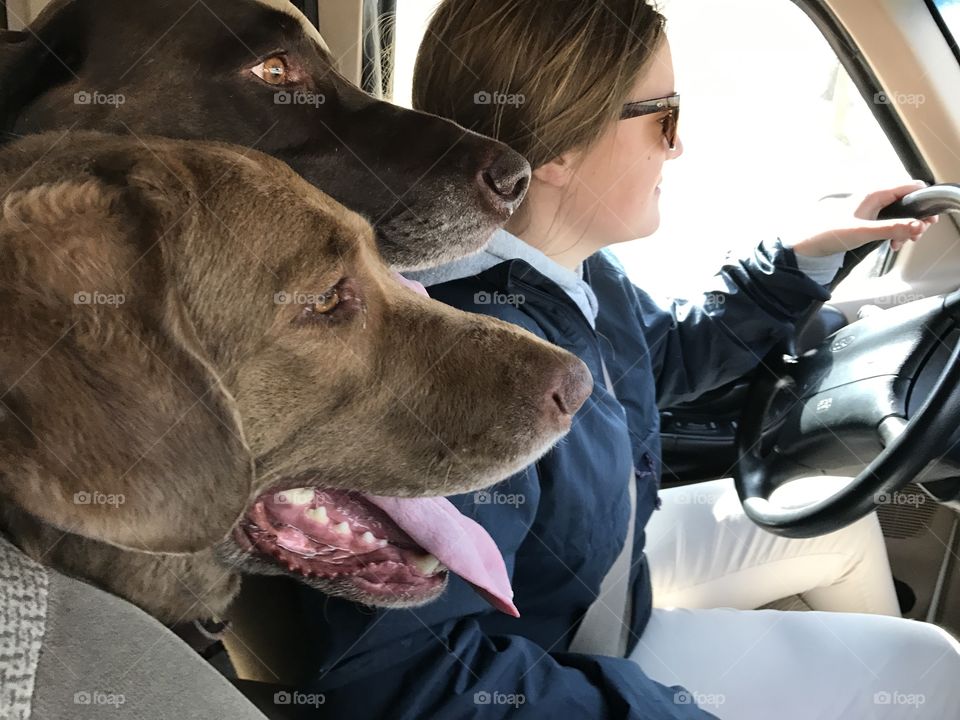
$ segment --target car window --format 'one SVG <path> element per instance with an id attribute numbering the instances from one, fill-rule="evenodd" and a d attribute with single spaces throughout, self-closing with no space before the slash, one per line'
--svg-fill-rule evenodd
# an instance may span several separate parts
<path id="1" fill-rule="evenodd" d="M 666 16 L 682 106 L 680 132 L 685 148 L 683 156 L 665 164 L 661 198 L 661 226 L 655 234 L 614 248 L 635 283 L 657 295 L 681 295 L 718 270 L 727 256 L 745 254 L 761 240 L 789 228 L 791 222 L 824 195 L 906 181 L 910 178 L 872 113 L 870 103 L 920 101 L 916 98 L 879 94 L 865 101 L 824 38 L 802 10 L 788 0 L 662 0 L 659 5 Z M 397 11 L 397 49 L 394 83 L 395 101 L 409 106 L 413 61 L 427 21 L 436 3 L 432 0 L 399 0 Z"/>
<path id="2" fill-rule="evenodd" d="M 395 39 L 393 81 L 393 102 L 407 107 L 411 106 L 412 77 L 417 52 L 430 17 L 440 0 L 397 0 L 395 23 Z"/>
<path id="3" fill-rule="evenodd" d="M 933 4 L 945 24 L 946 28 L 955 44 L 958 37 L 960 37 L 960 0 L 934 0 Z"/>
<path id="4" fill-rule="evenodd" d="M 784 232 L 823 195 L 909 180 L 903 165 L 873 115 L 870 103 L 910 101 L 906 96 L 863 98 L 823 36 L 801 9 L 787 0 L 667 0 L 664 4 L 677 74 L 677 89 L 682 93 L 681 134 L 686 149 L 683 156 L 665 166 L 661 208 L 662 224 L 656 235 L 615 248 L 634 281 L 652 292 L 671 295 L 695 288 L 699 278 L 716 272 L 727 254 L 742 255 L 764 238 Z"/>

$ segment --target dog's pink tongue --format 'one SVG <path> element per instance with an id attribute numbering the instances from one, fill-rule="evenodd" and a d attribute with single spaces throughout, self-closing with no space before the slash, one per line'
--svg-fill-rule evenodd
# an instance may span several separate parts
<path id="1" fill-rule="evenodd" d="M 496 608 L 513 617 L 519 617 L 519 612 L 512 602 L 513 593 L 503 558 L 493 539 L 479 524 L 463 515 L 446 498 L 405 498 L 365 495 L 364 497 L 389 515 L 394 522 L 425 550 L 433 555 L 450 570 L 472 584 L 476 590 Z"/>
<path id="2" fill-rule="evenodd" d="M 433 555 L 450 570 L 472 584 L 475 590 L 496 608 L 513 617 L 519 617 L 519 612 L 512 602 L 513 593 L 502 555 L 491 537 L 479 524 L 463 515 L 446 498 L 403 498 L 366 495 L 367 499 L 389 515 L 397 525 L 425 550 Z M 400 283 L 418 294 L 429 297 L 423 285 L 394 272 L 394 276 Z"/>

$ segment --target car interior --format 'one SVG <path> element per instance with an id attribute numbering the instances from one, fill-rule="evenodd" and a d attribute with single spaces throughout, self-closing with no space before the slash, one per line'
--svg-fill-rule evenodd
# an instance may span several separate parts
<path id="1" fill-rule="evenodd" d="M 663 216 L 676 216 L 650 237 L 616 251 L 634 282 L 668 296 L 681 293 L 691 274 L 711 274 L 727 257 L 817 199 L 883 175 L 930 184 L 887 210 L 890 217 L 942 215 L 923 240 L 894 251 L 883 241 L 849 253 L 825 303 L 805 319 L 795 339 L 772 350 L 751 374 L 681 405 L 661 409 L 663 488 L 734 476 L 747 515 L 771 531 L 797 537 L 823 534 L 874 507 L 879 517 L 903 614 L 960 635 L 960 225 L 960 130 L 960 0 L 666 0 L 659 4 L 684 42 L 674 44 L 680 90 L 685 96 L 685 157 L 668 170 Z M 36 563 L 3 565 L 4 577 L 19 577 L 25 589 L 37 583 L 62 583 L 59 603 L 75 612 L 43 637 L 28 632 L 0 642 L 0 675 L 3 679 L 3 643 L 16 642 L 52 664 L 35 682 L 53 687 L 44 702 L 77 708 L 58 659 L 80 655 L 95 643 L 121 660 L 135 682 L 151 685 L 151 698 L 163 703 L 186 687 L 170 708 L 203 706 L 189 694 L 196 683 L 205 684 L 222 717 L 297 717 L 298 708 L 274 703 L 275 694 L 301 675 L 292 601 L 269 594 L 254 580 L 246 586 L 235 620 L 256 629 L 271 653 L 254 652 L 238 638 L 227 638 L 200 664 L 195 652 L 163 637 L 157 622 L 132 610 L 118 622 L 120 601 L 75 581 L 50 579 Z M 293 2 L 322 33 L 345 76 L 370 93 L 409 107 L 413 58 L 435 0 L 300 0 Z M 787 510 L 774 504 L 775 490 L 785 482 L 813 483 L 825 476 L 850 479 L 844 490 L 813 507 Z M 0 1 L 0 28 L 22 29 L 41 11 L 45 0 Z M 85 612 L 113 630 L 70 638 Z M 724 238 L 723 225 L 733 216 L 749 216 L 733 238 Z M 799 597 L 789 597 L 768 607 L 797 611 L 809 610 Z M 697 256 L 671 278 L 681 252 Z M 149 659 L 136 651 L 145 644 L 158 648 Z M 0 632 L 14 618 L 0 608 Z M 710 108 L 719 101 L 732 110 L 718 114 Z M 270 619 L 257 611 L 269 602 Z"/>

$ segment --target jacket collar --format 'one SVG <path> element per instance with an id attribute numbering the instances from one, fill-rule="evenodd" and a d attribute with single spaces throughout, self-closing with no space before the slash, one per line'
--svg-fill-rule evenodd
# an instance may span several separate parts
<path id="1" fill-rule="evenodd" d="M 404 273 L 408 277 L 428 286 L 476 275 L 505 261 L 517 259 L 523 260 L 562 289 L 581 311 L 592 327 L 594 327 L 598 310 L 597 298 L 591 287 L 583 278 L 583 264 L 575 272 L 561 265 L 542 252 L 505 230 L 499 229 L 492 237 L 487 246 L 477 253 L 432 268 Z"/>

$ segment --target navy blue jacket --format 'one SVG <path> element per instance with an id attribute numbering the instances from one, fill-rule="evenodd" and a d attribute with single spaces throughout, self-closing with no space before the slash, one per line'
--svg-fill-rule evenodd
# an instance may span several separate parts
<path id="1" fill-rule="evenodd" d="M 778 340 L 793 332 L 796 320 L 811 302 L 829 299 L 829 292 L 798 269 L 793 251 L 776 243 L 758 245 L 750 257 L 726 264 L 696 301 L 675 300 L 662 307 L 629 281 L 613 254 L 603 250 L 584 262 L 584 277 L 598 298 L 596 330 L 559 286 L 522 260 L 508 260 L 477 275 L 429 287 L 431 296 L 461 309 L 493 315 L 516 324 L 576 354 L 589 366 L 594 378 L 593 394 L 574 418 L 572 431 L 537 463 L 495 487 L 495 494 L 457 496 L 450 500 L 487 529 L 501 548 L 512 577 L 519 620 L 496 612 L 457 577 L 451 577 L 449 589 L 437 602 L 412 610 L 370 609 L 302 589 L 303 614 L 315 651 L 315 679 L 306 689 L 325 694 L 321 716 L 362 720 L 494 718 L 686 719 L 714 717 L 698 707 L 675 700 L 682 687 L 667 688 L 647 678 L 630 659 L 567 653 L 573 633 L 625 542 L 629 503 L 625 479 L 632 463 L 637 477 L 636 531 L 633 552 L 632 651 L 651 612 L 651 584 L 644 554 L 644 526 L 658 503 L 660 449 L 658 409 L 694 398 L 750 371 Z M 482 291 L 522 296 L 523 304 L 476 304 L 475 294 Z M 600 364 L 601 353 L 614 382 L 617 399 L 606 388 Z"/>

